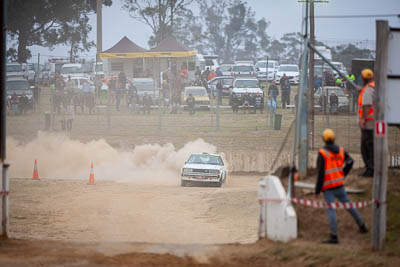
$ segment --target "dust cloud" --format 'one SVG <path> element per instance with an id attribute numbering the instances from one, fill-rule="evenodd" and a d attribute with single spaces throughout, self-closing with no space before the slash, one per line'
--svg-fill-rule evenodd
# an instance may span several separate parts
<path id="1" fill-rule="evenodd" d="M 154 144 L 138 145 L 132 150 L 118 150 L 109 145 L 104 139 L 94 140 L 86 143 L 70 139 L 67 135 L 39 132 L 37 137 L 29 143 L 21 144 L 12 138 L 8 138 L 7 143 L 8 160 L 11 164 L 10 177 L 21 178 L 27 178 L 32 177 L 34 160 L 38 159 L 39 178 L 54 179 L 88 179 L 90 171 L 90 165 L 93 161 L 96 180 L 104 180 L 150 184 L 156 184 L 175 185 L 180 183 L 180 170 L 190 154 L 203 152 L 216 153 L 216 147 L 200 139 L 186 143 L 181 149 L 177 149 L 170 143 L 164 145 Z"/>

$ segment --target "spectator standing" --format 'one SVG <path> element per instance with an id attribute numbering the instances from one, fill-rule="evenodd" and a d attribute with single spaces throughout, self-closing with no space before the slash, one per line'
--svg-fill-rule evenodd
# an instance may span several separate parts
<path id="1" fill-rule="evenodd" d="M 359 124 L 361 131 L 361 152 L 362 156 L 366 169 L 366 170 L 362 176 L 367 177 L 373 177 L 374 171 L 374 131 L 374 102 L 375 88 L 374 75 L 371 69 L 364 69 L 362 72 L 362 79 L 364 87 L 358 89 L 361 89 L 359 96 L 358 103 Z"/>
<path id="2" fill-rule="evenodd" d="M 190 115 L 194 115 L 195 113 L 195 99 L 191 93 L 190 93 L 186 100 L 186 102 L 188 106 L 189 113 Z"/>
<path id="3" fill-rule="evenodd" d="M 245 93 L 243 97 L 243 106 L 242 104 L 243 108 L 244 114 L 246 114 L 246 110 L 249 110 L 250 107 L 251 99 L 248 93 L 249 92 L 245 92 Z"/>
<path id="4" fill-rule="evenodd" d="M 330 100 L 329 98 L 331 110 L 332 113 L 336 113 L 338 108 L 338 102 L 339 100 L 337 95 L 333 92 L 332 92 L 330 96 Z"/>
<path id="5" fill-rule="evenodd" d="M 143 114 L 150 114 L 151 110 L 151 105 L 153 104 L 151 96 L 149 96 L 146 92 L 143 97 Z"/>
<path id="6" fill-rule="evenodd" d="M 223 74 L 221 70 L 221 67 L 218 66 L 215 73 L 216 73 L 216 76 L 219 77 L 223 76 Z"/>
<path id="7" fill-rule="evenodd" d="M 290 104 L 290 94 L 291 88 L 288 79 L 284 79 L 286 80 L 283 80 L 283 84 L 281 85 L 281 89 L 282 107 L 285 108 L 287 107 L 285 106 Z"/>
<path id="8" fill-rule="evenodd" d="M 29 104 L 29 100 L 25 92 L 22 93 L 24 94 L 20 97 L 19 102 L 21 114 L 25 115 L 28 109 Z"/>
<path id="9" fill-rule="evenodd" d="M 263 113 L 264 105 L 264 101 L 262 96 L 257 92 L 255 96 L 254 97 L 254 112 L 256 115 L 257 109 L 259 109 L 261 113 Z"/>
<path id="10" fill-rule="evenodd" d="M 238 97 L 235 92 L 232 92 L 231 99 L 231 104 L 234 115 L 236 113 L 237 115 L 239 107 L 240 103 L 240 101 Z"/>
<path id="11" fill-rule="evenodd" d="M 69 132 L 73 131 L 72 130 L 72 126 L 75 114 L 74 111 L 74 105 L 71 104 L 71 102 L 69 102 L 66 109 L 66 130 Z"/>
<path id="12" fill-rule="evenodd" d="M 268 89 L 268 96 L 271 96 L 272 97 L 274 102 L 275 102 L 275 106 L 277 102 L 277 96 L 278 98 L 279 92 L 278 87 L 276 85 L 274 79 Z"/>
<path id="13" fill-rule="evenodd" d="M 323 133 L 323 139 L 325 146 L 319 150 L 317 162 L 317 173 L 318 173 L 315 192 L 316 199 L 322 191 L 326 203 L 333 203 L 336 197 L 341 203 L 348 203 L 349 201 L 345 190 L 344 183 L 345 176 L 350 172 L 354 162 L 347 152 L 341 147 L 334 144 L 335 138 L 334 132 L 330 129 L 326 129 Z M 330 238 L 323 243 L 335 244 L 339 243 L 337 230 L 336 209 L 327 207 L 327 210 L 330 228 Z M 347 210 L 358 225 L 361 233 L 367 233 L 368 231 L 357 209 L 353 208 Z"/>
<path id="14" fill-rule="evenodd" d="M 19 99 L 16 93 L 14 92 L 11 97 L 10 101 L 11 105 L 11 109 L 12 109 L 14 115 L 20 114 L 19 113 Z"/>

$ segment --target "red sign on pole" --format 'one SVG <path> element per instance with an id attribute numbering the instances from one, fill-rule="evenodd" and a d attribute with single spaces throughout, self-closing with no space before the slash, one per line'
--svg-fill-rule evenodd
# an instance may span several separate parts
<path id="1" fill-rule="evenodd" d="M 376 124 L 376 128 L 375 126 L 376 132 L 376 136 L 381 137 L 385 136 L 386 134 L 386 123 L 383 121 L 377 121 Z"/>

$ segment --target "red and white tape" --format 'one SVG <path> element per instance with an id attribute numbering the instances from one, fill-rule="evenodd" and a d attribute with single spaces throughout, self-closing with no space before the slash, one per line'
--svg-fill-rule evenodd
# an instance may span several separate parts
<path id="1" fill-rule="evenodd" d="M 363 201 L 357 202 L 345 202 L 347 203 L 340 202 L 336 202 L 328 203 L 323 201 L 319 201 L 306 199 L 291 198 L 290 201 L 295 204 L 298 204 L 315 208 L 323 208 L 340 209 L 344 209 L 363 208 L 371 205 L 374 203 L 379 204 L 378 200 Z M 263 198 L 259 199 L 260 203 L 265 202 L 282 202 L 290 200 L 288 199 L 276 199 Z"/>
<path id="2" fill-rule="evenodd" d="M 0 190 L 0 196 L 4 195 L 8 196 L 6 195 L 9 195 L 9 191 Z"/>

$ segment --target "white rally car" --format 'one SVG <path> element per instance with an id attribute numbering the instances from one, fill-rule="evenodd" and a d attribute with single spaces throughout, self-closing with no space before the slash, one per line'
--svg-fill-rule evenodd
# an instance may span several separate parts
<path id="1" fill-rule="evenodd" d="M 204 153 L 200 154 L 193 154 L 189 157 L 188 161 L 186 161 L 181 173 L 181 186 L 193 185 L 198 184 L 208 185 L 212 186 L 219 187 L 226 183 L 227 171 L 223 161 L 220 155 Z"/>

